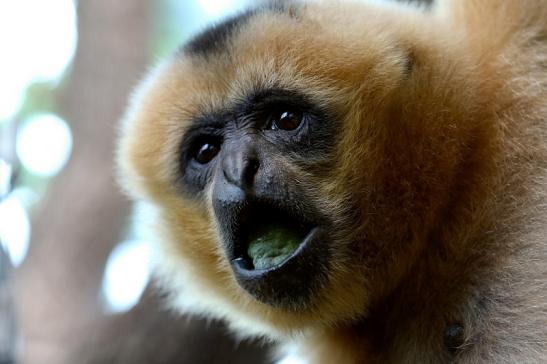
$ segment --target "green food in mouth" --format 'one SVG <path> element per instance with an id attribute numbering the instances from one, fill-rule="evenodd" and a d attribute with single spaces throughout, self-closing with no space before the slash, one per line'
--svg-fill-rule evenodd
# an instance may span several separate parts
<path id="1" fill-rule="evenodd" d="M 255 269 L 269 269 L 281 263 L 292 255 L 297 249 L 305 236 L 305 232 L 300 229 L 293 227 L 273 224 L 264 227 L 251 236 L 250 243 L 247 250 L 247 254 L 251 259 Z"/>

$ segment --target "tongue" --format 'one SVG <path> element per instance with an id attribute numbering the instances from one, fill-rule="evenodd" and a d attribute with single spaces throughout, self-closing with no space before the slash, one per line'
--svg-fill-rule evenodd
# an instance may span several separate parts
<path id="1" fill-rule="evenodd" d="M 248 255 L 252 260 L 255 269 L 269 269 L 281 263 L 291 255 L 299 246 L 303 238 L 302 234 L 298 229 L 285 226 L 275 225 L 270 225 L 263 228 L 252 237 L 247 251 Z"/>

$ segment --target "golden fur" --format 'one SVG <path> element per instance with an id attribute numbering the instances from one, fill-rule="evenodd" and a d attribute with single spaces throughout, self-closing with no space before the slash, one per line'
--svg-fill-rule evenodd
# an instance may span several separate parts
<path id="1" fill-rule="evenodd" d="M 547 2 L 543 0 L 441 0 L 430 10 L 402 4 L 375 2 L 310 1 L 289 6 L 287 13 L 257 12 L 229 40 L 228 50 L 212 57 L 189 56 L 179 52 L 159 66 L 141 86 L 132 101 L 124 121 L 118 157 L 122 182 L 132 196 L 154 214 L 148 218 L 158 242 L 157 277 L 173 294 L 173 305 L 183 310 L 227 320 L 239 334 L 265 336 L 284 343 L 286 348 L 314 363 L 436 363 L 454 360 L 464 363 L 547 363 L 547 119 Z M 339 228 L 331 272 L 317 299 L 306 310 L 283 310 L 257 301 L 237 284 L 219 241 L 219 233 L 210 208 L 210 194 L 203 201 L 186 197 L 176 184 L 180 141 L 192 117 L 201 111 L 220 108 L 239 98 L 247 89 L 266 85 L 304 90 L 316 99 L 334 106 L 343 126 L 337 129 L 336 162 L 324 175 L 305 174 L 291 165 L 318 204 L 331 213 Z M 447 350 L 443 336 L 447 327 L 456 323 L 465 329 L 463 339 L 453 351 Z"/>

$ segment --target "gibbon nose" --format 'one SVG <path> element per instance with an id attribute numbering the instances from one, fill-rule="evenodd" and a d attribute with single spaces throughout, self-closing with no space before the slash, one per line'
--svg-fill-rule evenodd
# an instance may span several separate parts
<path id="1" fill-rule="evenodd" d="M 224 157 L 222 160 L 222 171 L 225 179 L 230 183 L 238 187 L 247 192 L 251 191 L 254 186 L 255 177 L 260 168 L 260 162 L 254 147 L 252 144 L 246 143 L 240 143 L 242 144 L 232 146 L 227 151 L 226 149 Z"/>

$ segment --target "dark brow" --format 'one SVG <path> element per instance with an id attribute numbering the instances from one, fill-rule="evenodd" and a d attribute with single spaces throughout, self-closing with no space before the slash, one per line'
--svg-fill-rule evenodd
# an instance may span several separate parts
<path id="1" fill-rule="evenodd" d="M 312 100 L 304 94 L 298 91 L 294 90 L 278 88 L 255 89 L 249 92 L 242 98 L 237 100 L 233 100 L 223 109 L 204 111 L 196 116 L 192 121 L 186 133 L 199 133 L 205 131 L 215 133 L 222 129 L 231 121 L 270 111 L 277 107 L 282 106 L 313 111 L 317 108 Z"/>

